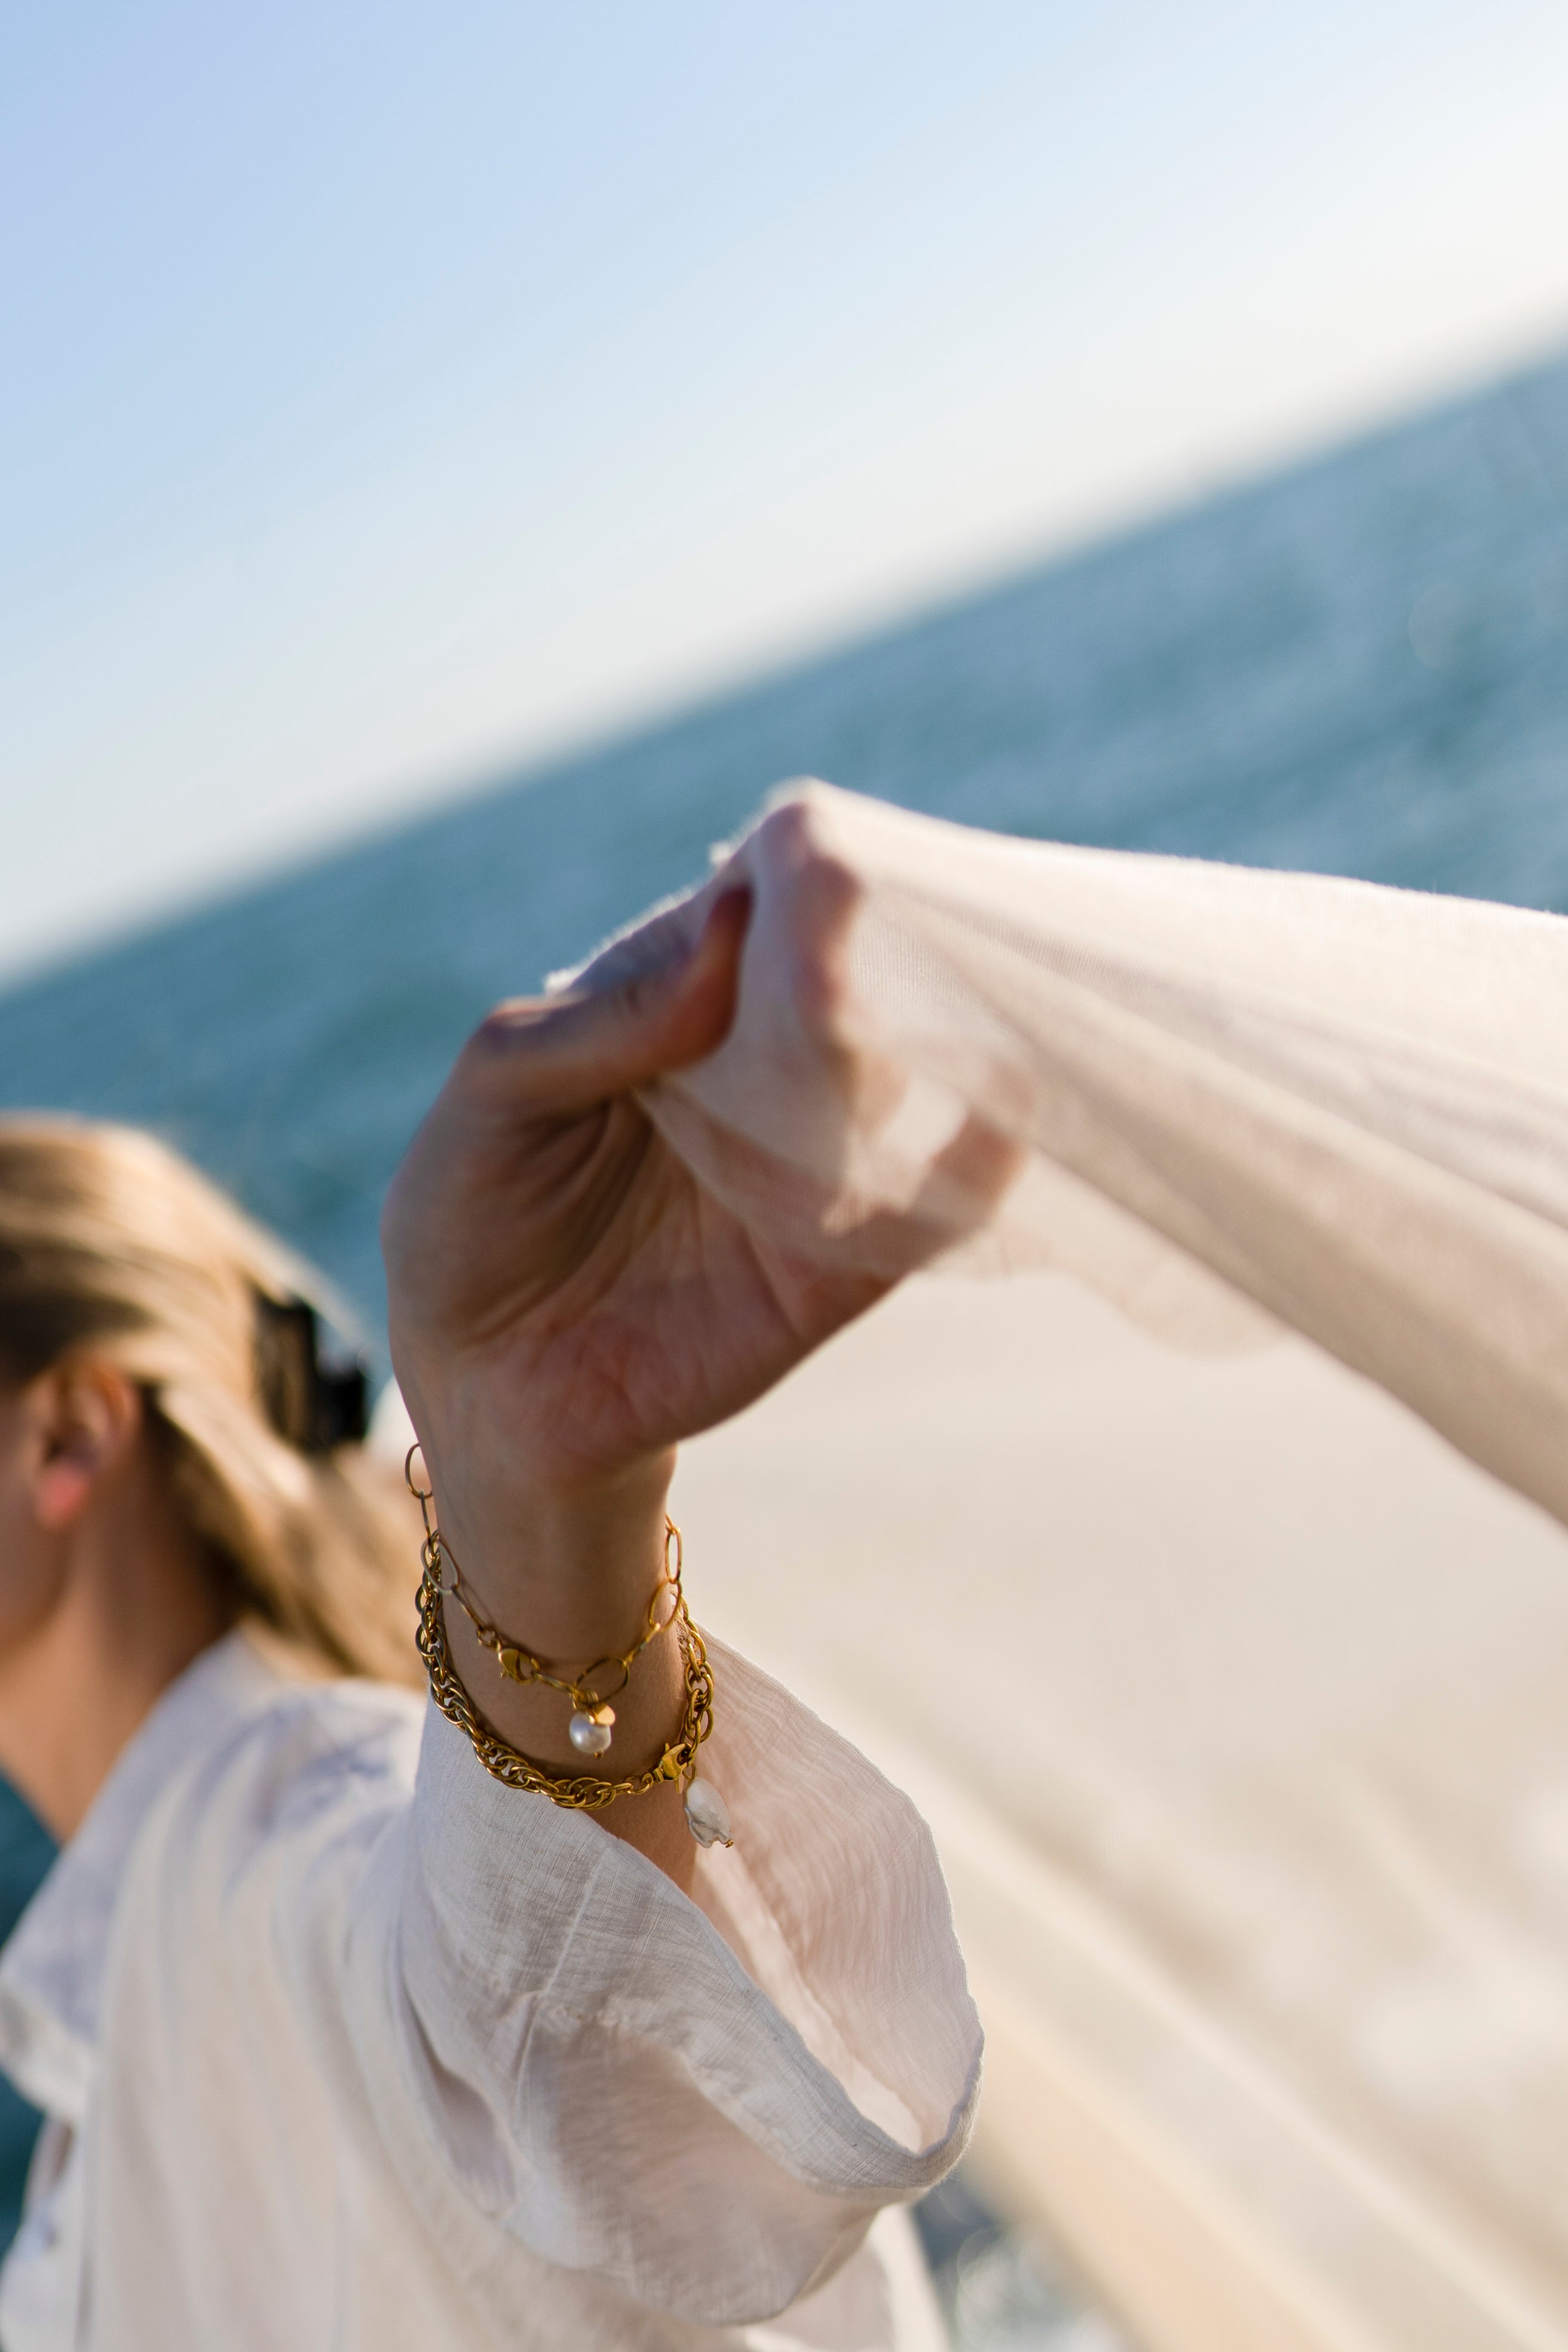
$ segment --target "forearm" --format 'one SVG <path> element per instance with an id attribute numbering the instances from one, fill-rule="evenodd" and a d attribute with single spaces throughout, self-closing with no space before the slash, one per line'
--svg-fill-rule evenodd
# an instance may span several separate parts
<path id="1" fill-rule="evenodd" d="M 674 1452 L 656 1454 L 613 1477 L 601 1475 L 565 1487 L 521 1475 L 515 1460 L 470 1419 L 459 1435 L 449 1428 L 426 1444 L 426 1458 L 445 1547 L 463 1573 L 467 1596 L 484 1619 L 566 1678 L 629 1650 L 646 1630 L 649 1601 L 663 1572 L 666 1499 Z M 542 1683 L 519 1683 L 501 1673 L 495 1652 L 483 1644 L 467 1611 L 449 1594 L 443 1609 L 450 1657 L 479 1712 L 499 1736 L 547 1770 L 630 1779 L 656 1763 L 680 1720 L 684 1692 L 682 1654 L 675 1631 L 659 1635 L 639 1654 L 621 1690 L 605 1677 L 615 1709 L 613 1759 L 584 1758 L 567 1734 L 574 1701 Z M 643 1852 L 683 1887 L 689 1885 L 695 1853 L 677 1787 L 667 1783 L 637 1796 L 619 1797 L 593 1817 L 603 1828 Z"/>
<path id="2" fill-rule="evenodd" d="M 670 966 L 607 992 L 501 1005 L 470 1039 L 394 1181 L 384 1218 L 393 1361 L 421 1440 L 445 1538 L 488 1617 L 514 1644 L 568 1671 L 623 1652 L 641 1630 L 659 1575 L 665 1502 L 676 1442 L 743 1407 L 874 1295 L 862 1276 L 837 1286 L 816 1269 L 763 1255 L 665 1146 L 638 1099 L 640 1090 L 713 1051 L 731 1023 L 750 898 L 731 890 L 713 902 L 699 939 Z M 571 1709 L 563 1694 L 503 1682 L 456 1606 L 445 1604 L 452 1663 L 494 1731 L 542 1768 L 584 1769 L 565 1734 Z M 680 1640 L 673 1631 L 649 1645 L 616 1705 L 614 1779 L 651 1768 L 678 1732 L 683 1711 Z M 596 1818 L 686 1884 L 693 1860 L 674 1783 L 607 1806 Z"/>

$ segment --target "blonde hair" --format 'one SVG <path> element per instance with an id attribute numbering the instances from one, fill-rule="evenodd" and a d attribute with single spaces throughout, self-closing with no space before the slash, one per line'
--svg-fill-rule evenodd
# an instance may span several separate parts
<path id="1" fill-rule="evenodd" d="M 263 1344 L 266 1300 L 284 1308 L 320 1288 L 279 1241 L 247 1218 L 190 1164 L 149 1135 L 126 1128 L 59 1118 L 0 1118 L 0 1376 L 21 1385 L 76 1352 L 110 1361 L 141 1389 L 166 1457 L 171 1494 L 237 1617 L 252 1616 L 309 1658 L 338 1673 L 414 1681 L 412 1591 L 417 1571 L 410 1525 L 395 1471 L 352 1443 L 314 1454 L 288 1441 L 269 1416 Z"/>

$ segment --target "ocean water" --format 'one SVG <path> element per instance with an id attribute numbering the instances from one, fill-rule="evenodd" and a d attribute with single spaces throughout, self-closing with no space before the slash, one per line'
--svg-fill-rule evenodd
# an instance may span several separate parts
<path id="1" fill-rule="evenodd" d="M 382 1312 L 374 1211 L 386 1179 L 461 1036 L 498 995 L 522 991 L 702 867 L 709 845 L 735 829 L 776 780 L 807 772 L 913 807 L 1018 834 L 1321 869 L 1568 910 L 1568 358 L 1033 573 L 626 740 L 513 782 L 0 995 L 0 1102 L 70 1108 L 155 1125 L 320 1262 L 376 1329 Z"/>
<path id="2" fill-rule="evenodd" d="M 497 996 L 527 990 L 657 898 L 700 874 L 710 845 L 735 831 L 775 781 L 808 772 L 934 814 L 1030 835 L 1329 871 L 1568 911 L 1568 358 L 1075 556 L 595 751 L 555 764 L 0 994 L 0 1104 L 73 1108 L 157 1127 L 317 1261 L 377 1334 L 383 1307 L 374 1222 L 384 1185 L 461 1037 Z M 964 2352 L 1118 2352 L 1109 2323 L 1083 2311 L 1036 2251 L 999 2229 L 959 2185 L 921 2216 L 929 2251 Z M 47 1860 L 47 1843 L 0 1790 L 6 1900 L 13 1910 Z M 32 2127 L 20 2107 L 0 2110 L 0 2243 Z"/>

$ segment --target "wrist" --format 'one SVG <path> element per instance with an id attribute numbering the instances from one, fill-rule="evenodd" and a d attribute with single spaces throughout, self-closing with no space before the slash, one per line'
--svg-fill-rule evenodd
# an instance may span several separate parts
<path id="1" fill-rule="evenodd" d="M 679 1605 L 653 1612 L 679 1559 L 679 1538 L 663 1509 L 674 1465 L 673 1448 L 611 1475 L 565 1482 L 519 1476 L 514 1463 L 504 1479 L 488 1477 L 463 1446 L 448 1447 L 445 1460 L 422 1443 L 410 1484 L 425 1487 L 426 1530 L 440 1526 L 437 1552 L 426 1545 L 426 1578 L 421 1589 L 421 1653 L 430 1665 L 432 1694 L 443 1712 L 468 1732 L 488 1769 L 511 1785 L 552 1790 L 551 1771 L 581 1785 L 585 1753 L 574 1734 L 573 1715 L 587 1709 L 599 1726 L 612 1725 L 620 1772 L 591 1771 L 609 1784 L 609 1804 L 594 1814 L 606 1831 L 637 1846 L 683 1887 L 691 1884 L 695 1837 L 710 1838 L 683 1820 L 681 1779 L 670 1763 L 690 1759 L 711 1724 L 712 1687 L 700 1637 Z M 583 1693 L 605 1690 L 603 1673 L 579 1688 L 574 1676 L 607 1667 L 613 1686 L 603 1715 Z M 476 1615 L 477 1594 L 464 1561 L 496 1596 Z M 571 1678 L 564 1687 L 543 1668 L 545 1653 Z M 486 1745 L 486 1727 L 503 1743 L 497 1761 Z"/>
<path id="2" fill-rule="evenodd" d="M 497 1573 L 486 1581 L 508 1594 L 500 1610 L 477 1590 L 445 1528 L 441 1537 L 441 1613 L 448 1653 L 469 1696 L 489 1725 L 537 1766 L 569 1767 L 615 1780 L 616 1770 L 585 1760 L 616 1746 L 618 1764 L 637 1773 L 657 1766 L 680 1719 L 685 1673 L 679 1533 L 659 1513 L 657 1558 L 639 1568 L 641 1518 L 606 1527 L 605 1506 L 615 1500 L 599 1490 L 583 1508 L 548 1518 L 546 1539 L 559 1543 L 552 1565 L 581 1560 L 576 1580 L 563 1584 Z M 588 1736 L 580 1745 L 574 1726 Z"/>
<path id="3" fill-rule="evenodd" d="M 468 1448 L 430 1447 L 425 1457 L 443 1534 L 455 1559 L 492 1614 L 538 1654 L 565 1663 L 584 1663 L 621 1648 L 636 1635 L 663 1568 L 666 1503 L 674 1465 L 673 1451 L 622 1469 L 567 1483 L 538 1477 L 514 1462 L 501 1469 Z"/>

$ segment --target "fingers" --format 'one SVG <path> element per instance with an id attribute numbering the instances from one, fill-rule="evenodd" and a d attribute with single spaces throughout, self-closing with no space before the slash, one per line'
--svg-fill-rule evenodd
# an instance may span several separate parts
<path id="1" fill-rule="evenodd" d="M 739 983 L 740 959 L 751 914 L 751 893 L 736 888 L 715 899 L 697 941 L 686 954 L 658 971 L 635 978 L 612 990 L 502 1005 L 489 1016 L 466 1050 L 458 1068 L 489 1088 L 499 1088 L 509 1106 L 569 1113 L 650 1084 L 661 1076 L 701 1059 L 721 1044 L 733 1020 Z"/>
<path id="2" fill-rule="evenodd" d="M 890 1284 L 915 1271 L 985 1224 L 1017 1176 L 1026 1157 L 1022 1145 L 972 1111 L 949 1143 L 933 1158 L 913 1200 L 901 1209 L 879 1211 L 851 1229 L 844 1239 L 845 1255 L 865 1268 L 878 1272 Z"/>

